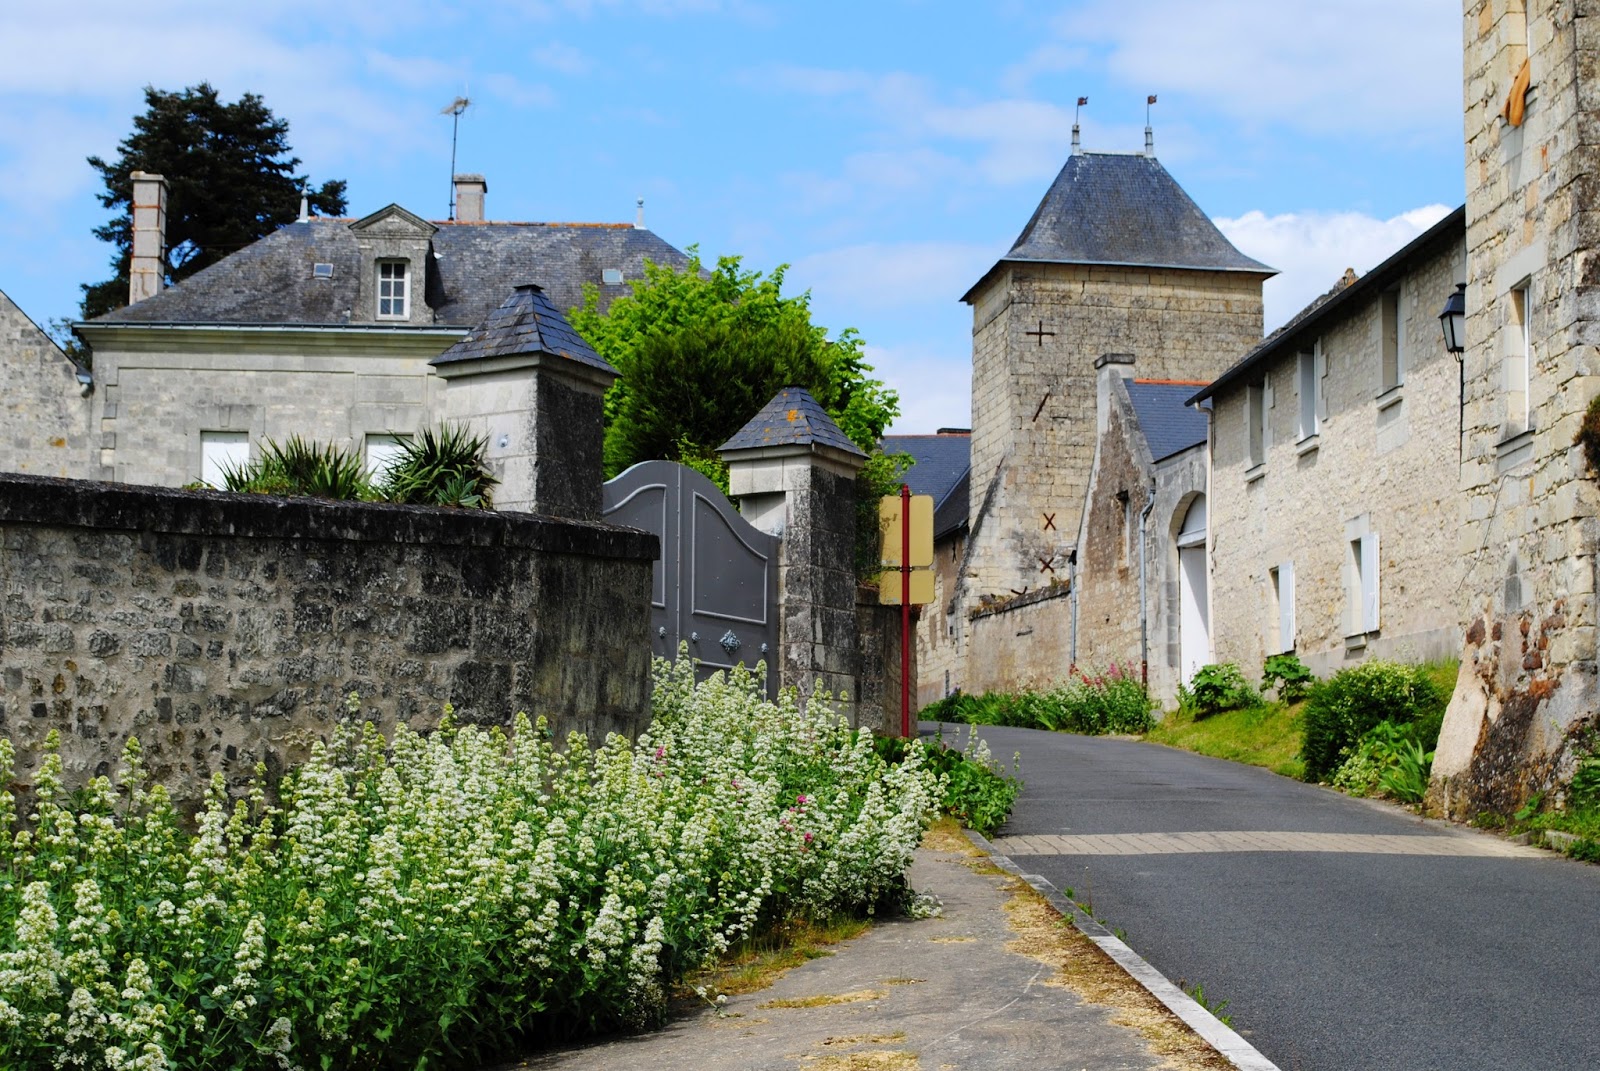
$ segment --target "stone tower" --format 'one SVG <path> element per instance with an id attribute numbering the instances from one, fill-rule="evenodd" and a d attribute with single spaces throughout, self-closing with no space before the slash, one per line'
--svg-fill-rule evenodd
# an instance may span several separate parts
<path id="1" fill-rule="evenodd" d="M 1109 353 L 1130 354 L 1140 379 L 1208 381 L 1262 339 L 1262 283 L 1275 272 L 1237 251 L 1151 154 L 1084 153 L 1075 148 L 1014 245 L 963 297 L 973 307 L 972 444 L 970 538 L 959 584 L 961 608 L 970 610 L 985 596 L 1006 597 L 1068 578 L 1068 555 L 1079 528 L 1096 438 L 1096 360 Z"/>
<path id="2" fill-rule="evenodd" d="M 1600 217 L 1595 210 L 1595 176 L 1600 173 L 1600 85 L 1593 59 L 1600 47 L 1600 27 L 1570 0 L 1468 0 L 1464 3 L 1467 269 L 1461 486 L 1464 500 L 1457 549 L 1463 558 L 1464 658 L 1435 759 L 1435 804 L 1465 818 L 1486 810 L 1504 814 L 1569 775 L 1574 730 L 1594 719 L 1600 699 L 1596 684 L 1596 570 L 1600 533 L 1600 492 L 1575 435 L 1600 382 Z"/>

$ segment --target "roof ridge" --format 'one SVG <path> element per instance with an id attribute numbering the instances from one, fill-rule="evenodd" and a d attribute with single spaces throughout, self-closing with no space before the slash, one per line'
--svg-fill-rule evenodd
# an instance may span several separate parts
<path id="1" fill-rule="evenodd" d="M 1133 382 L 1142 384 L 1161 385 L 1196 386 L 1209 386 L 1210 380 L 1149 379 L 1134 377 Z"/>

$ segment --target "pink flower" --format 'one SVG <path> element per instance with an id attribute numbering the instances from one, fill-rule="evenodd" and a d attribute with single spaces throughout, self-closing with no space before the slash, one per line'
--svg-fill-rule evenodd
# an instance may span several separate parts
<path id="1" fill-rule="evenodd" d="M 798 805 L 804 805 L 807 801 L 807 797 L 803 794 L 797 795 L 797 801 L 796 801 Z"/>
<path id="2" fill-rule="evenodd" d="M 813 834 L 807 831 L 804 835 L 804 839 L 805 843 L 809 844 L 813 839 Z"/>
<path id="3" fill-rule="evenodd" d="M 655 752 L 655 758 L 658 762 L 664 758 L 664 747 L 658 746 Z"/>

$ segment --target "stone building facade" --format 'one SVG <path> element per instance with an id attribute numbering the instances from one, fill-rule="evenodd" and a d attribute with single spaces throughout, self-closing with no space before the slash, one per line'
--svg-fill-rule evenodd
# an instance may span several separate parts
<path id="1" fill-rule="evenodd" d="M 1465 269 L 1465 209 L 1459 209 L 1357 280 L 1352 273 L 1197 394 L 1214 405 L 1209 503 L 1211 611 L 1216 661 L 1236 663 L 1254 677 L 1268 655 L 1292 651 L 1321 677 L 1374 654 L 1411 663 L 1455 657 L 1462 622 L 1456 596 L 1461 576 L 1457 542 L 1461 440 L 1459 365 L 1445 349 L 1437 315 Z"/>
<path id="2" fill-rule="evenodd" d="M 0 291 L 0 470 L 50 476 L 80 475 L 88 458 L 91 409 L 89 374 L 75 366 L 65 353 L 5 294 Z"/>
<path id="3" fill-rule="evenodd" d="M 448 416 L 443 383 L 431 362 L 490 316 L 519 284 L 538 284 L 554 308 L 564 311 L 582 303 L 584 286 L 595 286 L 603 304 L 628 292 L 628 281 L 642 277 L 645 261 L 681 268 L 685 255 L 643 227 L 630 224 L 515 223 L 485 220 L 481 176 L 458 176 L 458 220 L 429 222 L 394 204 L 356 221 L 303 217 L 176 285 L 136 299 L 125 308 L 74 327 L 95 355 L 91 451 L 71 476 L 174 487 L 202 479 L 216 485 L 220 466 L 242 462 L 268 438 L 281 442 L 293 435 L 357 450 L 375 466 L 396 441 Z M 531 448 L 509 432 L 490 439 L 490 465 L 514 470 Z M 136 278 L 147 284 L 160 275 L 135 266 Z M 140 184 L 162 188 L 162 176 L 141 175 Z"/>
<path id="4" fill-rule="evenodd" d="M 972 461 L 968 541 L 958 577 L 959 626 L 985 605 L 1063 582 L 1083 516 L 1096 443 L 1096 360 L 1108 353 L 1133 353 L 1142 374 L 1153 379 L 1206 382 L 1262 337 L 1261 285 L 1274 271 L 1236 251 L 1147 149 L 1143 154 L 1084 153 L 1076 146 L 1016 243 L 963 298 L 973 308 Z M 958 634 L 964 688 L 978 663 L 992 664 L 993 652 L 981 649 L 975 620 L 970 636 Z M 1038 657 L 1027 676 L 1060 675 L 1061 653 L 1034 642 Z"/>
<path id="5" fill-rule="evenodd" d="M 1596 682 L 1596 554 L 1600 547 L 1600 493 L 1574 436 L 1600 384 L 1600 218 L 1593 207 L 1600 166 L 1600 78 L 1595 69 L 1600 30 L 1586 5 L 1564 0 L 1469 0 L 1464 4 L 1467 208 L 1465 455 L 1460 476 L 1464 499 L 1455 541 L 1462 581 L 1458 612 L 1465 623 L 1463 663 L 1435 760 L 1435 803 L 1456 815 L 1509 810 L 1563 776 L 1574 730 L 1593 723 L 1600 697 Z"/>

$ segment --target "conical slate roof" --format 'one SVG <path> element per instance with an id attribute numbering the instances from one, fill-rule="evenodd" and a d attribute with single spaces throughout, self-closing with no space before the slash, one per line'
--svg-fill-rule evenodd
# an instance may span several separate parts
<path id="1" fill-rule="evenodd" d="M 537 284 L 525 284 L 516 287 L 508 298 L 464 338 L 454 344 L 429 363 L 437 366 L 491 357 L 540 354 L 562 357 L 615 376 L 620 374 L 579 336 Z"/>
<path id="2" fill-rule="evenodd" d="M 1265 276 L 1276 274 L 1275 270 L 1240 253 L 1152 155 L 1136 154 L 1078 153 L 1070 156 L 1009 252 L 999 262 L 1017 261 L 1248 272 Z M 976 284 L 963 300 L 970 300 Z"/>
<path id="3" fill-rule="evenodd" d="M 719 452 L 787 445 L 812 445 L 830 447 L 858 457 L 866 456 L 845 434 L 810 393 L 804 387 L 790 386 L 782 389 L 739 431 L 719 448 Z"/>

